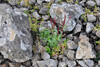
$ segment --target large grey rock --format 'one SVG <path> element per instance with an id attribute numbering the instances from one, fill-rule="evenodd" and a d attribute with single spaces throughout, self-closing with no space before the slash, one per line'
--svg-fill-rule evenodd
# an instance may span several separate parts
<path id="1" fill-rule="evenodd" d="M 51 18 L 55 19 L 55 20 L 59 27 L 63 27 L 63 32 L 64 31 L 72 31 L 74 28 L 76 24 L 75 19 L 74 21 L 75 17 L 77 20 L 80 16 L 81 15 L 84 13 L 81 6 L 77 5 L 72 5 L 65 3 L 61 3 L 63 4 L 52 4 L 49 11 L 51 16 Z M 63 26 L 64 17 L 66 18 L 65 21 L 65 25 Z M 65 17 L 65 16 L 66 16 L 67 17 Z"/>
<path id="2" fill-rule="evenodd" d="M 38 5 L 39 4 L 40 4 L 44 3 L 42 2 L 46 0 L 37 0 Z"/>
<path id="3" fill-rule="evenodd" d="M 77 43 L 79 44 L 76 54 L 76 59 L 85 59 L 96 58 L 96 57 L 92 49 L 92 43 L 91 45 L 87 39 L 81 39 L 80 42 Z"/>
<path id="4" fill-rule="evenodd" d="M 5 57 L 4 58 L 10 59 L 11 61 L 20 62 L 24 62 L 31 59 L 32 57 L 32 46 L 33 42 L 32 37 L 30 32 L 30 28 L 28 18 L 22 15 L 16 15 L 16 14 L 12 8 L 8 5 L 4 4 L 0 4 L 0 6 L 3 6 L 1 7 L 0 8 L 0 50 L 1 54 Z"/>
<path id="5" fill-rule="evenodd" d="M 74 41 L 68 40 L 67 45 L 69 50 L 70 49 L 77 49 L 78 46 Z"/>
<path id="6" fill-rule="evenodd" d="M 36 0 L 29 0 L 29 4 L 33 5 L 34 4 L 36 3 Z"/>
<path id="7" fill-rule="evenodd" d="M 89 22 L 93 22 L 96 21 L 96 17 L 93 15 L 87 15 L 87 18 Z"/>
<path id="8" fill-rule="evenodd" d="M 49 60 L 41 61 L 37 61 L 38 66 L 41 67 L 57 67 L 57 61 L 52 59 L 47 59 Z"/>
<path id="9" fill-rule="evenodd" d="M 100 0 L 95 0 L 98 6 L 100 6 Z"/>
<path id="10" fill-rule="evenodd" d="M 86 4 L 90 6 L 94 6 L 96 3 L 95 2 L 90 0 L 91 1 L 87 1 Z"/>
<path id="11" fill-rule="evenodd" d="M 91 23 L 87 23 L 86 28 L 86 32 L 89 33 L 94 29 L 94 25 Z"/>

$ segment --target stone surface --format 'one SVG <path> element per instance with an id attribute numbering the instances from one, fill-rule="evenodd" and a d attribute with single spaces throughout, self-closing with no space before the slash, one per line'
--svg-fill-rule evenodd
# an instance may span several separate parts
<path id="1" fill-rule="evenodd" d="M 50 10 L 46 7 L 42 7 L 39 11 L 40 14 L 47 14 L 47 11 Z"/>
<path id="2" fill-rule="evenodd" d="M 18 0 L 7 0 L 9 4 L 14 5 L 18 5 L 16 4 L 20 1 Z"/>
<path id="3" fill-rule="evenodd" d="M 46 52 L 42 52 L 44 53 L 41 53 L 41 58 L 44 60 L 50 59 L 50 55 Z"/>
<path id="4" fill-rule="evenodd" d="M 12 61 L 20 62 L 24 62 L 31 59 L 32 57 L 32 49 L 33 41 L 31 37 L 32 37 L 30 32 L 30 28 L 28 18 L 22 15 L 16 15 L 16 14 L 12 8 L 8 5 L 4 4 L 0 4 L 0 6 L 3 6 L 1 7 L 0 8 L 0 34 L 1 38 L 0 39 L 0 50 L 1 54 L 5 57 L 4 58 L 10 59 Z"/>
<path id="5" fill-rule="evenodd" d="M 96 57 L 92 49 L 92 44 L 90 44 L 87 40 L 83 39 L 81 39 L 80 42 L 77 43 L 79 44 L 76 54 L 76 59 L 85 59 L 96 58 Z"/>
<path id="6" fill-rule="evenodd" d="M 52 4 L 49 11 L 51 16 L 51 18 L 55 19 L 55 20 L 59 27 L 63 27 L 63 31 L 72 31 L 74 28 L 76 24 L 75 19 L 74 21 L 75 17 L 77 20 L 80 16 L 81 15 L 84 13 L 81 7 L 82 6 L 76 5 L 72 5 L 65 3 L 61 3 L 63 4 Z M 63 22 L 64 20 L 65 17 L 65 25 Z M 62 25 L 64 24 L 64 26 Z"/>
<path id="7" fill-rule="evenodd" d="M 98 6 L 100 6 L 100 0 L 95 0 Z"/>
<path id="8" fill-rule="evenodd" d="M 59 62 L 59 63 L 58 67 L 66 67 L 67 66 L 66 62 Z"/>
<path id="9" fill-rule="evenodd" d="M 49 60 L 41 61 L 37 61 L 38 66 L 41 67 L 57 67 L 57 61 L 52 59 L 47 59 Z"/>
<path id="10" fill-rule="evenodd" d="M 87 18 L 89 22 L 93 22 L 96 21 L 96 17 L 93 15 L 87 15 Z"/>
<path id="11" fill-rule="evenodd" d="M 34 10 L 33 15 L 36 19 L 41 19 L 41 17 L 36 10 L 35 12 Z"/>
<path id="12" fill-rule="evenodd" d="M 84 60 L 84 62 L 87 63 L 85 64 L 89 66 L 87 67 L 94 67 L 94 61 L 92 60 Z"/>
<path id="13" fill-rule="evenodd" d="M 32 4 L 36 3 L 36 0 L 29 0 L 29 4 L 34 5 Z"/>
<path id="14" fill-rule="evenodd" d="M 89 33 L 94 29 L 94 25 L 91 23 L 87 23 L 86 28 L 86 32 Z"/>
<path id="15" fill-rule="evenodd" d="M 96 33 L 96 36 L 100 38 L 100 31 L 99 29 Z"/>
<path id="16" fill-rule="evenodd" d="M 90 0 L 85 3 L 90 6 L 94 6 L 96 3 L 93 1 Z"/>
<path id="17" fill-rule="evenodd" d="M 50 18 L 48 15 L 44 15 L 43 17 L 42 15 L 42 19 L 47 20 Z"/>
<path id="18" fill-rule="evenodd" d="M 67 50 L 66 54 L 67 58 L 72 60 L 75 59 L 75 51 L 71 50 Z"/>
<path id="19" fill-rule="evenodd" d="M 82 28 L 81 24 L 77 24 L 74 30 L 74 34 L 79 33 L 77 32 L 81 32 L 81 28 Z"/>
<path id="20" fill-rule="evenodd" d="M 86 35 L 82 34 L 80 34 L 79 39 L 82 40 L 83 39 L 89 41 L 89 39 Z"/>
<path id="21" fill-rule="evenodd" d="M 84 67 L 88 67 L 83 60 L 77 60 L 77 62 L 80 66 Z"/>
<path id="22" fill-rule="evenodd" d="M 38 5 L 39 4 L 40 4 L 44 3 L 42 2 L 46 0 L 37 0 Z"/>
<path id="23" fill-rule="evenodd" d="M 70 41 L 71 40 L 73 39 L 73 34 L 68 34 L 67 37 Z"/>
<path id="24" fill-rule="evenodd" d="M 69 50 L 70 49 L 77 49 L 78 46 L 74 41 L 68 40 L 67 45 Z"/>
<path id="25" fill-rule="evenodd" d="M 75 67 L 76 66 L 76 62 L 71 60 L 67 60 L 66 62 L 68 66 L 69 67 Z"/>

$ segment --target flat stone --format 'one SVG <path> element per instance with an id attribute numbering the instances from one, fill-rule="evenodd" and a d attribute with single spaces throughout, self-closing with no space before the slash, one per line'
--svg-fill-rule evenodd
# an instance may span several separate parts
<path id="1" fill-rule="evenodd" d="M 47 14 L 47 10 L 48 11 L 50 10 L 46 7 L 42 7 L 39 11 L 40 14 Z"/>
<path id="2" fill-rule="evenodd" d="M 72 5 L 65 3 L 61 3 L 63 4 L 52 4 L 49 11 L 50 13 L 51 18 L 55 19 L 55 20 L 59 27 L 64 28 L 61 30 L 65 31 L 69 31 L 69 32 L 73 30 L 76 24 L 75 19 L 74 21 L 75 17 L 77 19 L 84 13 L 81 6 L 77 5 Z M 65 19 L 65 25 L 64 22 L 64 17 Z"/>
<path id="3" fill-rule="evenodd" d="M 94 62 L 95 61 L 91 60 L 87 59 L 89 60 L 84 60 L 84 61 L 86 64 L 87 65 L 90 67 L 94 67 Z"/>
<path id="4" fill-rule="evenodd" d="M 77 60 L 78 64 L 83 67 L 88 67 L 83 60 Z"/>
<path id="5" fill-rule="evenodd" d="M 66 57 L 67 55 L 67 58 L 72 60 L 75 59 L 75 51 L 71 50 L 67 50 Z"/>
<path id="6" fill-rule="evenodd" d="M 32 49 L 33 42 L 32 37 L 30 31 L 30 27 L 29 23 L 28 18 L 23 15 L 16 15 L 16 13 L 14 11 L 9 5 L 5 4 L 0 4 L 0 6 L 3 6 L 1 7 L 0 8 L 0 15 L 2 19 L 0 19 L 0 37 L 1 35 L 0 42 L 0 51 L 1 53 L 4 57 L 5 58 L 15 62 L 24 62 L 31 59 L 32 57 L 32 51 L 33 47 Z"/>
<path id="7" fill-rule="evenodd" d="M 76 66 L 76 62 L 72 60 L 67 60 L 66 62 L 68 66 L 69 67 L 75 67 Z"/>

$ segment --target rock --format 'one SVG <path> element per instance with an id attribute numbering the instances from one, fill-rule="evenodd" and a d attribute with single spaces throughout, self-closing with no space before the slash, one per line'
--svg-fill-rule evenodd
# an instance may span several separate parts
<path id="1" fill-rule="evenodd" d="M 67 53 L 65 54 L 67 57 L 67 58 L 72 60 L 75 59 L 75 51 L 71 50 L 67 50 Z"/>
<path id="2" fill-rule="evenodd" d="M 80 34 L 79 39 L 82 40 L 83 39 L 89 41 L 89 39 L 86 35 L 82 34 Z"/>
<path id="3" fill-rule="evenodd" d="M 46 7 L 42 7 L 39 11 L 40 14 L 47 14 L 47 11 L 50 10 Z"/>
<path id="4" fill-rule="evenodd" d="M 81 30 L 82 26 L 79 24 L 77 24 L 74 30 L 74 34 L 79 33 L 77 32 L 81 32 Z"/>
<path id="5" fill-rule="evenodd" d="M 92 60 L 84 60 L 84 62 L 87 63 L 85 64 L 89 66 L 87 67 L 94 67 L 94 61 Z"/>
<path id="6" fill-rule="evenodd" d="M 44 3 L 42 2 L 46 0 L 37 0 L 38 5 L 39 4 L 40 4 Z"/>
<path id="7" fill-rule="evenodd" d="M 99 59 L 98 64 L 100 67 L 100 61 Z"/>
<path id="8" fill-rule="evenodd" d="M 90 6 L 94 6 L 96 3 L 93 1 L 90 0 L 85 3 Z"/>
<path id="9" fill-rule="evenodd" d="M 87 15 L 87 18 L 89 22 L 93 22 L 96 21 L 96 17 L 93 15 Z"/>
<path id="10" fill-rule="evenodd" d="M 0 55 L 0 63 L 1 63 L 5 60 L 1 54 Z"/>
<path id="11" fill-rule="evenodd" d="M 40 26 L 39 31 L 43 31 L 43 29 L 48 29 L 52 28 L 51 22 L 49 21 L 44 21 L 40 23 Z M 56 26 L 55 27 L 56 29 Z"/>
<path id="12" fill-rule="evenodd" d="M 37 20 L 41 19 L 41 17 L 36 10 L 35 12 L 34 10 L 33 15 Z"/>
<path id="13" fill-rule="evenodd" d="M 88 67 L 84 61 L 82 60 L 77 60 L 78 64 L 83 67 Z"/>
<path id="14" fill-rule="evenodd" d="M 72 31 L 74 28 L 76 24 L 75 19 L 74 21 L 75 17 L 77 20 L 80 16 L 81 15 L 84 13 L 81 6 L 77 5 L 72 5 L 65 3 L 61 3 L 63 4 L 52 4 L 49 11 L 50 13 L 51 18 L 55 19 L 55 20 L 59 27 L 63 28 L 63 31 Z M 65 19 L 65 25 L 64 22 L 64 17 Z"/>
<path id="15" fill-rule="evenodd" d="M 13 5 L 17 5 L 19 1 L 20 0 L 7 0 L 9 4 Z"/>
<path id="16" fill-rule="evenodd" d="M 96 36 L 100 38 L 100 31 L 99 29 L 96 33 Z"/>
<path id="17" fill-rule="evenodd" d="M 67 37 L 70 41 L 71 40 L 73 39 L 73 34 L 68 34 Z"/>
<path id="18" fill-rule="evenodd" d="M 78 43 L 79 42 L 79 38 L 76 36 L 75 35 L 73 39 L 75 43 Z"/>
<path id="19" fill-rule="evenodd" d="M 89 33 L 94 29 L 94 25 L 91 23 L 87 23 L 86 28 L 86 32 Z"/>
<path id="20" fill-rule="evenodd" d="M 78 46 L 74 41 L 68 40 L 67 45 L 69 50 L 70 49 L 77 49 Z"/>
<path id="21" fill-rule="evenodd" d="M 32 49 L 33 42 L 32 37 L 30 32 L 30 28 L 28 18 L 22 15 L 16 15 L 14 11 L 9 5 L 5 4 L 0 4 L 0 6 L 3 6 L 1 7 L 0 8 L 0 34 L 1 38 L 0 39 L 0 50 L 1 54 L 5 57 L 4 58 L 8 59 L 12 61 L 19 62 L 24 62 L 31 59 L 32 57 L 32 51 L 33 47 Z"/>
<path id="22" fill-rule="evenodd" d="M 29 0 L 29 4 L 33 5 L 34 4 L 36 3 L 36 0 Z"/>
<path id="23" fill-rule="evenodd" d="M 1 67 L 8 67 L 8 64 L 2 64 Z"/>
<path id="24" fill-rule="evenodd" d="M 84 6 L 84 4 L 86 1 L 87 0 L 83 0 L 78 3 L 83 6 Z"/>
<path id="25" fill-rule="evenodd" d="M 22 65 L 19 63 L 13 63 L 9 62 L 8 65 L 9 63 L 9 67 L 20 67 Z"/>
<path id="26" fill-rule="evenodd" d="M 44 53 L 41 53 L 41 58 L 44 60 L 50 59 L 50 55 L 46 52 L 42 52 Z"/>
<path id="27" fill-rule="evenodd" d="M 79 42 L 77 43 L 79 44 L 76 54 L 76 59 L 85 59 L 96 58 L 96 57 L 92 49 L 92 44 L 90 44 L 87 40 L 83 39 Z"/>
<path id="28" fill-rule="evenodd" d="M 100 0 L 95 0 L 98 6 L 100 6 Z"/>
<path id="29" fill-rule="evenodd" d="M 75 67 L 76 66 L 76 62 L 71 60 L 67 60 L 66 62 L 68 66 L 69 67 Z"/>
<path id="30" fill-rule="evenodd" d="M 59 62 L 59 63 L 58 67 L 67 67 L 66 64 L 67 66 L 66 62 Z"/>
<path id="31" fill-rule="evenodd" d="M 31 61 L 27 61 L 23 63 L 24 66 L 29 67 L 31 66 Z"/>
<path id="32" fill-rule="evenodd" d="M 64 56 L 65 55 L 59 55 L 58 58 L 59 61 L 61 61 Z"/>
<path id="33" fill-rule="evenodd" d="M 99 65 L 95 65 L 95 67 L 99 67 Z"/>
<path id="34" fill-rule="evenodd" d="M 52 59 L 47 59 L 49 60 L 41 61 L 37 61 L 38 66 L 41 67 L 57 67 L 57 61 Z"/>
<path id="35" fill-rule="evenodd" d="M 42 19 L 47 20 L 50 18 L 48 15 L 44 15 L 43 17 L 42 15 Z"/>
<path id="36" fill-rule="evenodd" d="M 53 4 L 54 0 L 44 0 L 47 2 L 52 2 Z"/>

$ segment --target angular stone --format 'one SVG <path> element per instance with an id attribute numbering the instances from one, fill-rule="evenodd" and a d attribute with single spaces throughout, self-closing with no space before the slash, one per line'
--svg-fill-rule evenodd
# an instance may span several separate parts
<path id="1" fill-rule="evenodd" d="M 68 59 L 72 59 L 71 60 L 75 59 L 75 51 L 71 50 L 68 50 L 66 55 Z"/>
<path id="2" fill-rule="evenodd" d="M 74 30 L 74 34 L 75 34 L 81 31 L 82 26 L 79 24 L 77 24 Z"/>
<path id="3" fill-rule="evenodd" d="M 89 33 L 94 29 L 94 25 L 91 23 L 87 23 L 86 28 L 86 32 Z"/>
<path id="4" fill-rule="evenodd" d="M 77 43 L 79 44 L 76 54 L 76 59 L 85 59 L 96 58 L 96 57 L 92 49 L 92 44 L 90 44 L 87 40 L 83 39 L 79 42 Z"/>
<path id="5" fill-rule="evenodd" d="M 78 64 L 83 67 L 88 67 L 83 60 L 77 60 Z"/>
<path id="6" fill-rule="evenodd" d="M 42 7 L 39 11 L 40 14 L 47 14 L 47 11 L 50 10 L 46 7 Z"/>
<path id="7" fill-rule="evenodd" d="M 98 6 L 100 6 L 100 0 L 95 0 Z"/>
<path id="8" fill-rule="evenodd" d="M 36 19 L 41 19 L 41 17 L 36 10 L 35 12 L 34 10 L 33 15 Z"/>
<path id="9" fill-rule="evenodd" d="M 59 27 L 63 27 L 63 31 L 72 31 L 74 28 L 76 24 L 75 19 L 74 21 L 75 17 L 77 20 L 80 16 L 81 15 L 84 13 L 81 6 L 77 5 L 72 5 L 65 3 L 61 3 L 63 4 L 52 4 L 49 11 L 51 16 L 51 18 L 55 19 L 55 20 Z M 63 23 L 64 19 L 65 17 L 65 24 Z"/>
<path id="10" fill-rule="evenodd" d="M 100 31 L 99 29 L 96 33 L 96 36 L 100 38 Z"/>
<path id="11" fill-rule="evenodd" d="M 74 41 L 68 40 L 67 45 L 69 50 L 70 49 L 77 49 L 78 46 Z"/>
<path id="12" fill-rule="evenodd" d="M 0 50 L 1 54 L 5 57 L 4 58 L 10 59 L 11 61 L 20 62 L 24 62 L 31 59 L 32 57 L 32 48 L 33 50 L 32 46 L 33 42 L 32 37 L 30 32 L 30 28 L 28 18 L 22 15 L 16 15 L 13 9 L 8 5 L 4 4 L 0 4 L 0 6 L 3 6 L 1 7 L 0 8 L 0 18 L 1 16 L 0 21 L 0 37 L 1 35 L 0 42 Z"/>
<path id="13" fill-rule="evenodd" d="M 76 62 L 71 60 L 67 60 L 66 62 L 68 66 L 69 67 L 75 67 L 76 66 Z"/>
<path id="14" fill-rule="evenodd" d="M 50 55 L 46 52 L 42 52 L 44 53 L 41 53 L 41 58 L 44 60 L 50 59 Z"/>
<path id="15" fill-rule="evenodd" d="M 66 62 L 59 62 L 59 63 L 58 67 L 66 67 L 67 66 Z"/>
<path id="16" fill-rule="evenodd" d="M 93 22 L 96 21 L 96 17 L 93 15 L 87 15 L 87 18 L 89 22 Z"/>
<path id="17" fill-rule="evenodd" d="M 57 67 L 57 61 L 52 59 L 47 59 L 49 60 L 41 61 L 37 61 L 38 66 L 41 67 Z"/>
<path id="18" fill-rule="evenodd" d="M 14 5 L 18 5 L 16 4 L 20 1 L 18 0 L 7 0 L 9 4 Z"/>
<path id="19" fill-rule="evenodd" d="M 94 62 L 95 61 L 91 60 L 87 59 L 89 60 L 84 60 L 84 61 L 86 64 L 87 65 L 90 67 L 94 67 Z"/>
<path id="20" fill-rule="evenodd" d="M 94 6 L 96 3 L 95 2 L 90 0 L 91 1 L 87 1 L 86 4 L 90 6 Z"/>

